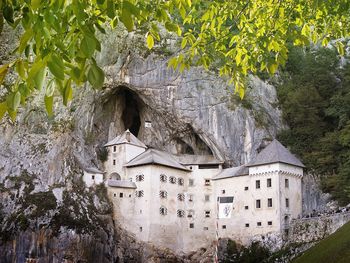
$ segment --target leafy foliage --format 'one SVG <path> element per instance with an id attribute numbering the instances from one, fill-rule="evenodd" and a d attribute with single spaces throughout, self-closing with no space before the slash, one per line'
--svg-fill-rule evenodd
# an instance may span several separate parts
<path id="1" fill-rule="evenodd" d="M 314 172 L 324 175 L 322 179 L 323 189 L 332 194 L 335 199 L 339 200 L 342 205 L 350 202 L 350 94 L 350 63 L 340 66 L 335 50 L 326 48 L 305 49 L 297 48 L 292 50 L 286 66 L 286 70 L 281 73 L 281 82 L 278 88 L 278 94 L 282 109 L 284 118 L 290 126 L 290 130 L 283 131 L 279 135 L 280 140 L 291 147 L 302 159 L 306 166 Z"/>
<path id="2" fill-rule="evenodd" d="M 311 42 L 327 45 L 331 39 L 339 39 L 349 35 L 349 15 L 350 3 L 346 0 L 333 1 L 277 0 L 238 1 L 220 0 L 211 1 L 205 0 L 163 0 L 159 1 L 141 0 L 125 0 L 121 1 L 107 0 L 74 0 L 70 1 L 58 0 L 43 1 L 39 0 L 28 1 L 24 0 L 11 1 L 0 0 L 0 33 L 3 27 L 4 21 L 15 29 L 19 24 L 24 30 L 15 52 L 17 56 L 14 60 L 0 67 L 0 86 L 8 72 L 14 70 L 18 76 L 17 81 L 7 89 L 7 102 L 0 102 L 0 118 L 7 112 L 14 120 L 19 104 L 25 104 L 27 98 L 38 90 L 46 89 L 45 103 L 48 114 L 52 115 L 53 96 L 57 91 L 62 97 L 65 105 L 72 99 L 75 87 L 87 82 L 97 89 L 103 87 L 104 73 L 94 60 L 94 55 L 101 50 L 101 44 L 97 37 L 98 32 L 104 34 L 106 25 L 113 28 L 120 22 L 129 31 L 146 32 L 145 41 L 148 48 L 152 49 L 160 40 L 160 26 L 181 37 L 178 54 L 169 60 L 169 66 L 181 71 L 193 65 L 200 65 L 206 68 L 213 67 L 222 75 L 229 75 L 239 95 L 244 97 L 244 79 L 247 74 L 265 71 L 271 74 L 275 73 L 278 67 L 286 62 L 289 42 L 295 45 L 307 45 Z M 342 55 L 344 48 L 341 41 L 336 41 L 335 46 Z"/>

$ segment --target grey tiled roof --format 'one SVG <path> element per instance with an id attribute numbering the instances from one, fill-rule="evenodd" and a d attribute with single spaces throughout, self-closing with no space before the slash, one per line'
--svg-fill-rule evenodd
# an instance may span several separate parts
<path id="1" fill-rule="evenodd" d="M 87 167 L 89 168 L 84 168 L 85 171 L 89 173 L 102 174 L 104 173 L 95 167 Z"/>
<path id="2" fill-rule="evenodd" d="M 187 171 L 191 171 L 182 165 L 171 155 L 165 152 L 153 149 L 148 149 L 130 161 L 124 166 L 127 167 L 132 167 L 144 165 L 149 164 L 157 164 L 165 166 L 183 170 Z"/>
<path id="3" fill-rule="evenodd" d="M 113 180 L 111 179 L 107 181 L 108 186 L 112 187 L 125 188 L 130 188 L 135 189 L 137 188 L 135 183 L 133 182 L 132 182 L 125 180 Z"/>
<path id="4" fill-rule="evenodd" d="M 185 154 L 181 155 L 173 155 L 176 160 L 180 163 L 184 165 L 188 165 L 205 164 L 219 164 L 223 163 L 223 161 L 216 159 L 214 156 L 210 155 L 194 155 Z"/>
<path id="5" fill-rule="evenodd" d="M 305 167 L 303 163 L 296 157 L 286 148 L 277 140 L 275 139 L 264 149 L 259 153 L 255 159 L 247 164 L 247 166 L 254 166 L 273 163 L 277 163 L 277 162 L 289 164 L 301 167 Z"/>
<path id="6" fill-rule="evenodd" d="M 115 138 L 104 145 L 106 147 L 121 144 L 125 143 L 135 145 L 140 147 L 147 148 L 147 146 L 135 136 L 128 130 L 126 130 L 123 134 L 116 137 Z M 130 133 L 130 141 L 127 140 L 127 133 Z"/>
<path id="7" fill-rule="evenodd" d="M 221 173 L 220 173 L 211 179 L 213 180 L 217 180 L 234 177 L 239 176 L 248 175 L 249 171 L 248 172 L 248 167 L 247 167 L 244 165 L 236 167 L 235 167 L 224 169 L 223 169 Z"/>

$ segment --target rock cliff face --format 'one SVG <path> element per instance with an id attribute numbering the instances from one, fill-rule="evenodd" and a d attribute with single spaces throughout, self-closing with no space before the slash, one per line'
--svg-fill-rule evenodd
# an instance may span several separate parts
<path id="1" fill-rule="evenodd" d="M 101 91 L 94 91 L 87 87 L 77 90 L 74 100 L 67 108 L 63 108 L 60 98 L 55 99 L 55 116 L 52 121 L 47 118 L 40 96 L 29 103 L 26 108 L 21 109 L 15 123 L 6 118 L 0 121 L 0 219 L 1 225 L 0 258 L 6 262 L 22 262 L 26 259 L 31 259 L 35 262 L 79 262 L 97 258 L 102 262 L 173 262 L 185 260 L 171 254 L 136 242 L 119 228 L 117 222 L 112 222 L 110 204 L 106 197 L 103 187 L 85 189 L 81 180 L 83 167 L 97 166 L 102 170 L 101 155 L 101 146 L 108 140 L 128 128 L 149 146 L 175 153 L 211 154 L 226 161 L 227 166 L 245 163 L 255 156 L 258 150 L 282 128 L 281 114 L 278 108 L 275 89 L 255 77 L 251 78 L 245 99 L 241 100 L 231 92 L 227 83 L 214 72 L 208 73 L 196 67 L 182 74 L 167 68 L 166 58 L 160 55 L 148 54 L 135 48 L 138 37 L 113 32 L 104 38 L 104 46 L 99 58 L 107 74 L 106 88 Z M 12 43 L 0 42 L 1 48 L 6 53 Z M 10 59 L 2 54 L 0 64 Z"/>

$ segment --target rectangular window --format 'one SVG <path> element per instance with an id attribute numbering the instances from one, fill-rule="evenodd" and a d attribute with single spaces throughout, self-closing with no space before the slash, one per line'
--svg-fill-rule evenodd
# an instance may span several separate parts
<path id="1" fill-rule="evenodd" d="M 262 223 L 261 222 L 257 222 L 257 226 L 262 226 Z"/>
<path id="2" fill-rule="evenodd" d="M 247 186 L 243 188 L 245 189 L 243 190 L 248 191 L 249 187 Z"/>
<path id="3" fill-rule="evenodd" d="M 119 196 L 121 198 L 123 198 L 123 193 L 120 193 Z"/>
<path id="4" fill-rule="evenodd" d="M 205 179 L 205 186 L 209 186 L 210 184 L 210 179 Z"/>
<path id="5" fill-rule="evenodd" d="M 208 218 L 210 217 L 210 211 L 205 211 L 205 217 Z"/>
<path id="6" fill-rule="evenodd" d="M 289 208 L 289 199 L 287 197 L 285 200 L 286 208 Z"/>
<path id="7" fill-rule="evenodd" d="M 256 180 L 256 189 L 260 189 L 260 180 Z"/>
<path id="8" fill-rule="evenodd" d="M 116 193 L 114 193 L 113 196 L 116 197 Z"/>
<path id="9" fill-rule="evenodd" d="M 198 164 L 198 169 L 217 169 L 219 168 L 219 164 L 200 164 L 199 166 Z"/>
<path id="10" fill-rule="evenodd" d="M 257 200 L 256 201 L 256 208 L 261 208 L 261 200 L 259 199 Z"/>
<path id="11" fill-rule="evenodd" d="M 271 187 L 272 186 L 272 182 L 271 178 L 268 178 L 267 181 L 267 187 Z"/>
<path id="12" fill-rule="evenodd" d="M 289 179 L 285 179 L 285 188 L 289 188 Z"/>
<path id="13" fill-rule="evenodd" d="M 117 160 L 113 159 L 113 165 L 116 165 L 116 161 Z"/>
<path id="14" fill-rule="evenodd" d="M 95 175 L 92 175 L 92 180 L 96 179 L 95 178 Z"/>
<path id="15" fill-rule="evenodd" d="M 189 179 L 189 186 L 194 186 L 194 180 L 193 179 Z"/>
<path id="16" fill-rule="evenodd" d="M 272 198 L 268 198 L 268 207 L 272 207 Z"/>
<path id="17" fill-rule="evenodd" d="M 226 229 L 226 225 L 222 225 L 222 229 Z"/>
<path id="18" fill-rule="evenodd" d="M 248 229 L 249 225 L 248 222 L 247 224 L 246 222 L 245 227 L 247 227 Z"/>
<path id="19" fill-rule="evenodd" d="M 247 206 L 245 206 L 245 210 L 248 210 L 250 208 Z"/>
<path id="20" fill-rule="evenodd" d="M 205 195 L 205 201 L 208 202 L 210 201 L 210 195 Z"/>
<path id="21" fill-rule="evenodd" d="M 113 152 L 116 152 L 116 146 L 113 146 Z"/>
<path id="22" fill-rule="evenodd" d="M 268 225 L 271 226 L 272 225 L 272 221 L 268 221 Z"/>
<path id="23" fill-rule="evenodd" d="M 190 223 L 189 226 L 189 228 L 194 228 L 194 223 Z"/>

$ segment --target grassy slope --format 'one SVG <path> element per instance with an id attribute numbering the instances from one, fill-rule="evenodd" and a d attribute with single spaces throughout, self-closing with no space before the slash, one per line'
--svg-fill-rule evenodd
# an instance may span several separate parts
<path id="1" fill-rule="evenodd" d="M 320 242 L 313 247 L 308 250 L 300 257 L 293 261 L 293 263 L 339 263 L 350 263 L 350 221 L 348 223 L 336 231 L 336 232 Z"/>

